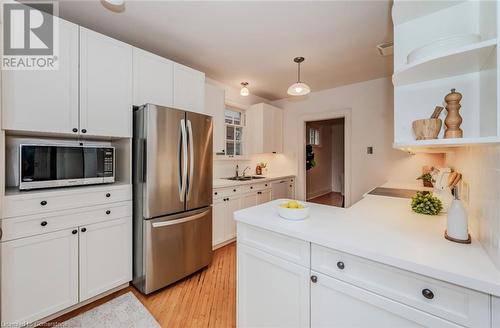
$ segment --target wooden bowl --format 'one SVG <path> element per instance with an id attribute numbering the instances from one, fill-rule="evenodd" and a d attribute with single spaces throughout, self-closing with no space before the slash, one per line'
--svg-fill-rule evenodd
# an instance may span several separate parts
<path id="1" fill-rule="evenodd" d="M 438 136 L 441 130 L 442 124 L 442 119 L 422 119 L 414 121 L 412 125 L 416 140 L 422 140 L 437 139 Z"/>

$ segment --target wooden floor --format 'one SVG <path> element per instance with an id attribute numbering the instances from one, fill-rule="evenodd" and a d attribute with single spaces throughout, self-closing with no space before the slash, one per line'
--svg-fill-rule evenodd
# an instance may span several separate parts
<path id="1" fill-rule="evenodd" d="M 147 296 L 143 295 L 133 287 L 128 287 L 95 302 L 71 312 L 56 319 L 51 323 L 61 322 L 80 314 L 123 294 L 132 291 L 136 296 L 162 326 L 170 328 L 179 327 L 236 327 L 236 244 L 232 243 L 215 251 L 212 263 L 208 268 L 182 280 L 173 285 Z"/>
<path id="2" fill-rule="evenodd" d="M 326 205 L 341 207 L 343 206 L 343 197 L 341 193 L 339 192 L 330 192 L 330 193 L 308 200 L 308 202 L 311 202 Z"/>

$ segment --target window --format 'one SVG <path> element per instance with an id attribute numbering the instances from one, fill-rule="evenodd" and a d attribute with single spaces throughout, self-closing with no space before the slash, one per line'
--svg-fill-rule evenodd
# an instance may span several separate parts
<path id="1" fill-rule="evenodd" d="M 318 128 L 309 128 L 309 143 L 310 145 L 319 146 L 320 144 L 320 129 Z"/>
<path id="2" fill-rule="evenodd" d="M 225 108 L 225 124 L 226 146 L 225 152 L 227 156 L 238 156 L 243 155 L 243 135 L 244 123 L 245 116 L 243 111 L 237 109 L 231 108 Z"/>

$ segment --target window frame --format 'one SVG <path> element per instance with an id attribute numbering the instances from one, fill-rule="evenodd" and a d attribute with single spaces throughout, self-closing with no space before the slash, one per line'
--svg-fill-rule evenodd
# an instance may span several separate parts
<path id="1" fill-rule="evenodd" d="M 320 127 L 309 127 L 308 134 L 308 144 L 314 147 L 321 147 L 321 131 Z M 314 134 L 314 136 L 311 135 L 312 131 Z"/>
<path id="2" fill-rule="evenodd" d="M 243 157 L 245 154 L 245 140 L 246 114 L 244 109 L 239 108 L 226 104 L 225 103 L 224 114 L 224 148 L 225 156 L 233 158 Z M 230 111 L 240 113 L 240 123 L 235 125 L 234 121 L 234 117 L 232 123 L 228 123 L 226 120 L 226 111 Z M 228 139 L 228 127 L 232 127 L 234 130 L 234 134 L 233 139 Z M 234 146 L 233 150 L 233 154 L 228 154 L 228 142 L 233 142 Z M 237 128 L 241 128 L 241 136 L 239 140 L 236 139 L 236 132 Z M 235 154 L 236 150 L 236 144 L 239 143 L 240 147 L 240 154 Z"/>

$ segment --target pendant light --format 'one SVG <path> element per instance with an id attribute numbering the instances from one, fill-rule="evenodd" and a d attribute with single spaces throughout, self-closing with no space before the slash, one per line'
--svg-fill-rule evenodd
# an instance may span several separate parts
<path id="1" fill-rule="evenodd" d="M 306 84 L 300 81 L 300 64 L 306 59 L 303 57 L 296 57 L 295 59 L 294 57 L 294 62 L 298 64 L 298 78 L 297 82 L 293 84 L 288 88 L 287 92 L 289 95 L 296 96 L 301 96 L 310 93 L 310 87 Z"/>
<path id="2" fill-rule="evenodd" d="M 249 90 L 247 86 L 250 83 L 246 82 L 241 82 L 241 85 L 242 87 L 240 91 L 240 95 L 243 96 L 248 96 L 249 94 Z"/>

